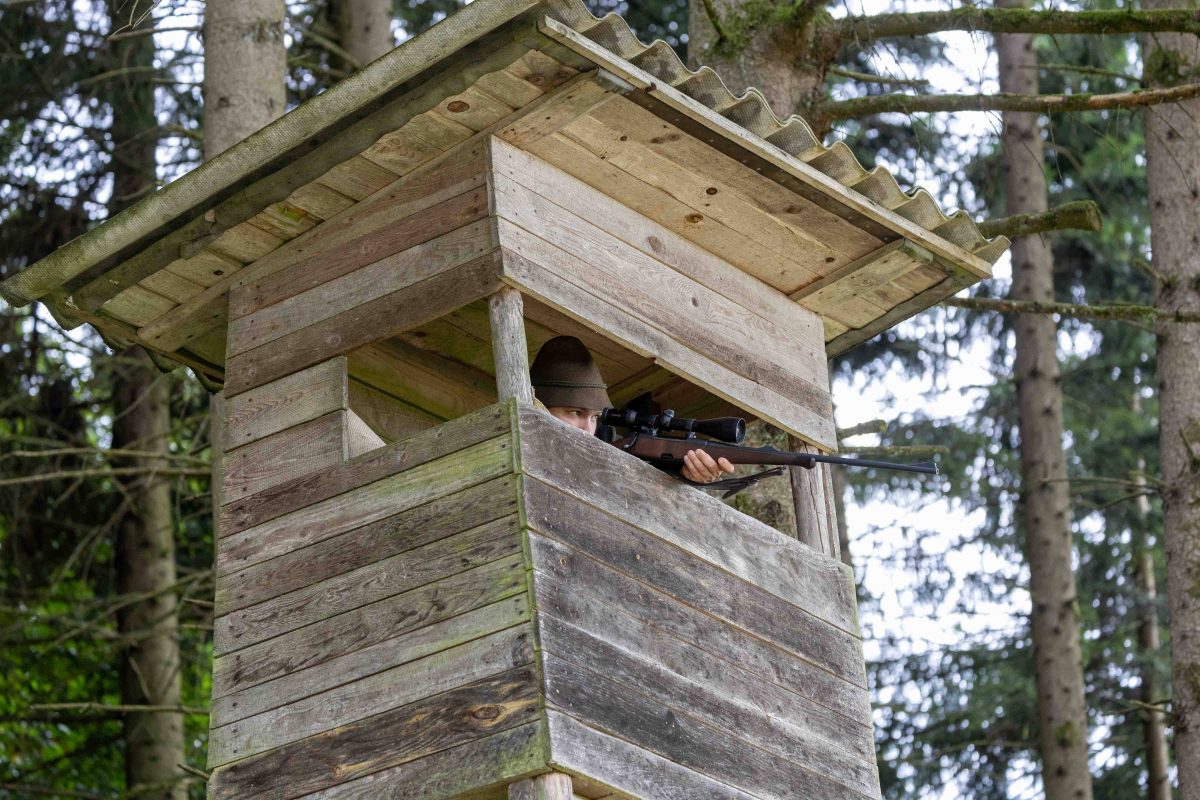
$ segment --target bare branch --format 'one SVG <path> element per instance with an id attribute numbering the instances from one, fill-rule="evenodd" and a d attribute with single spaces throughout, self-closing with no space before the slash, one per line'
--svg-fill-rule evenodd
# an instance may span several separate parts
<path id="1" fill-rule="evenodd" d="M 916 36 L 947 31 L 1046 34 L 1121 34 L 1163 32 L 1200 33 L 1200 11 L 1193 9 L 1082 11 L 1035 11 L 1011 8 L 990 8 L 968 5 L 953 10 L 909 13 L 892 13 L 869 16 L 852 16 L 830 22 L 844 40 L 864 41 L 891 37 Z"/>
<path id="2" fill-rule="evenodd" d="M 1020 214 L 980 223 L 979 228 L 982 235 L 989 238 L 1002 235 L 1011 239 L 1019 237 L 1060 230 L 1070 230 L 1099 231 L 1102 226 L 1102 219 L 1099 207 L 1094 201 L 1074 201 L 1037 214 Z"/>
<path id="3" fill-rule="evenodd" d="M 838 439 L 848 438 L 869 433 L 882 433 L 886 431 L 887 427 L 887 422 L 881 419 L 874 419 L 845 428 L 837 428 L 836 435 Z"/>
<path id="4" fill-rule="evenodd" d="M 1169 312 L 1149 306 L 1110 303 L 1096 304 L 1047 303 L 993 298 L 972 297 L 968 298 L 952 298 L 942 301 L 943 305 L 982 311 L 993 311 L 1003 313 L 1025 313 L 1054 314 L 1077 319 L 1137 322 L 1164 321 L 1183 323 L 1200 323 L 1200 312 L 1179 311 Z"/>
<path id="5" fill-rule="evenodd" d="M 177 705 L 114 705 L 92 702 L 62 703 L 40 704 L 29 706 L 30 710 L 37 711 L 47 711 L 70 710 L 104 714 L 145 713 L 176 713 L 186 715 L 209 716 L 209 709 Z"/>

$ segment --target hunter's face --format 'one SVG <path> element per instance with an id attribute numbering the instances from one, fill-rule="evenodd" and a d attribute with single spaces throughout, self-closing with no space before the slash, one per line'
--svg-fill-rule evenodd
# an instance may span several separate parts
<path id="1" fill-rule="evenodd" d="M 550 414 L 556 418 L 591 435 L 595 435 L 600 416 L 600 410 L 577 407 L 552 406 L 547 409 Z"/>

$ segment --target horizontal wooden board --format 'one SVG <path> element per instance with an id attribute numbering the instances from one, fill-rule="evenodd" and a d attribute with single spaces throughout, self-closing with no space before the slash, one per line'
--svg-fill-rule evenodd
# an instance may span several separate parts
<path id="1" fill-rule="evenodd" d="M 866 758 L 851 755 L 847 747 L 836 739 L 830 741 L 814 736 L 803 728 L 804 719 L 776 718 L 739 703 L 740 695 L 750 687 L 727 685 L 719 688 L 708 685 L 703 674 L 690 680 L 665 669 L 641 653 L 632 653 L 544 613 L 538 615 L 539 639 L 543 651 L 563 661 L 568 668 L 579 668 L 603 675 L 633 698 L 642 695 L 662 704 L 673 713 L 685 714 L 739 742 L 772 753 L 781 760 L 868 796 L 878 796 L 879 784 L 873 752 Z"/>
<path id="2" fill-rule="evenodd" d="M 844 725 L 865 727 L 871 713 L 866 691 L 778 647 L 676 600 L 663 592 L 639 582 L 569 547 L 533 534 L 544 557 L 536 562 L 535 588 L 542 575 L 552 576 L 554 586 L 579 584 L 581 594 L 591 601 L 627 614 L 669 636 L 723 660 L 731 661 L 758 676 L 842 716 Z M 572 605 L 563 603 L 549 584 L 538 590 L 538 601 L 547 603 L 551 613 L 566 619 L 581 620 L 582 616 L 571 611 Z M 694 663 L 692 656 L 673 645 L 662 650 L 662 657 L 681 665 Z"/>
<path id="3" fill-rule="evenodd" d="M 460 490 L 505 474 L 512 469 L 512 445 L 509 437 L 499 437 L 436 460 L 403 471 L 357 489 L 350 495 L 333 497 L 223 538 L 218 549 L 218 574 L 222 575 L 321 541 L 388 516 L 397 510 L 421 504 L 444 494 Z"/>
<path id="4" fill-rule="evenodd" d="M 848 800 L 852 798 L 879 797 L 878 792 L 863 795 L 825 776 L 810 772 L 798 764 L 732 737 L 724 730 L 704 723 L 692 715 L 670 708 L 653 698 L 610 680 L 607 676 L 566 663 L 546 653 L 542 659 L 547 703 L 575 717 L 690 769 L 771 800 L 790 800 L 798 796 L 815 800 Z"/>
<path id="5" fill-rule="evenodd" d="M 362 567 L 397 554 L 412 550 L 517 512 L 516 477 L 510 476 L 491 480 L 464 490 L 435 498 L 414 508 L 398 509 L 389 516 L 304 548 L 229 574 L 218 581 L 215 599 L 215 614 L 223 615 Z"/>
<path id="6" fill-rule="evenodd" d="M 547 252 L 545 243 L 504 220 L 499 220 L 505 280 L 525 292 L 565 313 L 607 332 L 609 336 L 643 356 L 653 357 L 656 363 L 793 434 L 827 449 L 837 448 L 831 410 L 815 412 L 702 356 L 651 326 L 605 296 L 597 295 L 579 286 L 571 275 L 577 260 L 557 248 Z"/>
<path id="7" fill-rule="evenodd" d="M 791 399 L 814 413 L 829 414 L 830 408 L 822 342 L 815 324 L 816 318 L 799 311 L 791 316 L 800 325 L 779 324 L 751 311 L 636 248 L 532 190 L 497 174 L 492 180 L 497 215 L 554 246 L 541 245 L 522 236 L 517 242 L 503 236 L 507 228 L 500 226 L 501 242 L 540 263 L 555 262 L 557 250 L 570 254 L 569 271 L 573 279 L 593 294 L 602 296 L 688 348 Z M 545 188 L 566 194 L 562 181 Z M 597 193 L 586 191 L 589 198 Z"/>
<path id="8" fill-rule="evenodd" d="M 294 331 L 261 347 L 230 357 L 227 362 L 226 394 L 233 396 L 333 356 L 346 353 L 358 347 L 418 326 L 493 292 L 500 286 L 498 254 L 489 254 L 460 266 L 445 270 L 421 282 L 393 292 L 302 329 Z"/>
<path id="9" fill-rule="evenodd" d="M 552 511 L 556 492 L 565 492 L 757 586 L 856 637 L 858 633 L 854 588 L 851 571 L 839 561 L 819 553 L 715 499 L 593 437 L 580 436 L 535 409 L 519 410 L 521 469 L 542 483 L 526 482 L 527 515 Z M 613 492 L 613 487 L 641 487 L 639 492 Z"/>
<path id="10" fill-rule="evenodd" d="M 648 800 L 759 800 L 755 796 L 727 784 L 719 782 L 624 740 L 595 729 L 555 709 L 546 709 L 551 765 L 569 773 L 586 775 L 611 787 L 620 793 L 614 796 Z"/>
<path id="11" fill-rule="evenodd" d="M 212 697 L 218 697 L 334 659 L 525 591 L 527 582 L 521 557 L 510 557 L 339 615 L 214 660 Z"/>
<path id="12" fill-rule="evenodd" d="M 356 722 L 235 763 L 215 771 L 209 782 L 209 796 L 215 800 L 258 798 L 265 800 L 284 800 L 326 788 L 533 721 L 539 705 L 536 676 L 532 667 L 523 667 Z"/>
<path id="13" fill-rule="evenodd" d="M 842 693 L 841 702 L 833 692 L 820 698 L 824 705 L 775 682 L 779 679 L 753 670 L 763 661 L 745 653 L 747 636 L 730 628 L 721 652 L 710 652 L 698 642 L 677 638 L 685 633 L 661 628 L 671 618 L 646 620 L 648 604 L 629 609 L 612 605 L 578 581 L 565 582 L 555 575 L 545 571 L 534 573 L 535 598 L 541 619 L 558 618 L 623 650 L 766 717 L 780 721 L 801 732 L 817 748 L 822 741 L 846 758 L 875 765 L 875 747 L 864 693 L 833 684 L 824 676 L 809 682 L 808 693 L 831 687 Z M 587 561 L 581 574 L 594 577 L 610 574 Z M 551 639 L 543 637 L 545 648 L 569 659 L 570 655 Z M 624 589 L 638 586 L 627 578 L 627 583 L 606 593 L 609 598 Z M 852 720 L 845 713 L 862 713 L 862 719 Z M 748 649 L 766 651 L 762 646 L 753 646 Z M 839 711 L 832 710 L 828 705 L 838 705 Z"/>
<path id="14" fill-rule="evenodd" d="M 410 337 L 398 336 L 356 349 L 349 354 L 349 372 L 356 379 L 373 386 L 431 415 L 444 419 L 453 419 L 497 402 L 494 376 L 483 371 L 410 344 Z"/>
<path id="15" fill-rule="evenodd" d="M 375 800 L 385 797 L 389 800 L 494 800 L 505 796 L 507 784 L 545 768 L 546 748 L 544 729 L 542 723 L 528 723 L 451 748 L 305 796 L 303 800 Z"/>
<path id="16" fill-rule="evenodd" d="M 349 453 L 347 445 L 347 411 L 335 410 L 313 420 L 300 424 L 229 451 L 225 454 L 222 467 L 222 502 L 238 500 L 302 476 L 308 475 L 344 461 Z"/>
<path id="17" fill-rule="evenodd" d="M 344 357 L 338 357 L 264 385 L 255 390 L 229 399 L 225 404 L 224 443 L 228 451 L 337 410 L 348 408 L 346 362 Z"/>
<path id="18" fill-rule="evenodd" d="M 221 508 L 220 535 L 226 536 L 436 459 L 512 431 L 511 407 L 504 405 L 494 405 L 472 414 L 415 434 L 378 451 L 328 470 L 318 479 L 305 479 L 288 483 L 242 502 L 231 503 Z"/>
<path id="19" fill-rule="evenodd" d="M 398 250 L 392 240 L 373 253 L 378 259 L 334 277 L 305 291 L 296 293 L 245 316 L 232 319 L 229 326 L 229 355 L 236 355 L 275 340 L 286 334 L 369 302 L 388 293 L 410 286 L 444 271 L 464 264 L 489 252 L 495 246 L 491 224 L 483 218 L 460 226 L 458 218 L 444 226 L 437 220 L 423 217 L 424 225 L 418 229 L 423 240 Z M 481 190 L 477 191 L 475 216 L 481 217 L 487 206 Z M 437 235 L 439 229 L 454 224 L 447 232 Z M 367 244 L 354 252 L 361 255 Z"/>
<path id="20" fill-rule="evenodd" d="M 793 653 L 858 687 L 865 686 L 864 663 L 860 640 L 754 586 L 734 577 L 586 504 L 568 500 L 564 497 L 556 511 L 528 515 L 528 526 L 673 597 Z"/>
<path id="21" fill-rule="evenodd" d="M 516 626 L 328 690 L 320 694 L 210 730 L 208 762 L 211 768 L 250 756 L 352 723 L 530 663 L 533 655 L 532 632 L 528 626 Z"/>
<path id="22" fill-rule="evenodd" d="M 522 624 L 530 619 L 528 600 L 523 593 L 424 626 L 317 664 L 214 699 L 211 706 L 210 725 L 215 728 L 290 703 L 476 639 L 499 630 Z"/>
<path id="23" fill-rule="evenodd" d="M 444 420 L 358 380 L 349 380 L 348 391 L 350 408 L 364 420 L 387 443 L 394 442 L 437 425 Z"/>
<path id="24" fill-rule="evenodd" d="M 434 581 L 520 552 L 517 517 L 513 514 L 408 551 L 390 556 L 219 617 L 214 624 L 215 654 L 223 654 Z"/>

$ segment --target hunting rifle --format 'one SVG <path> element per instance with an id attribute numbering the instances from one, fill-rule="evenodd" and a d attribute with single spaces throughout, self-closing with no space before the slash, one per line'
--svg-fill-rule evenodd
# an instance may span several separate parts
<path id="1" fill-rule="evenodd" d="M 657 414 L 635 410 L 607 408 L 602 411 L 597 435 L 619 448 L 660 468 L 673 472 L 683 467 L 685 453 L 694 450 L 704 450 L 715 460 L 723 456 L 735 465 L 744 464 L 772 465 L 776 468 L 748 476 L 723 480 L 701 485 L 711 488 L 727 489 L 727 497 L 764 478 L 782 474 L 784 465 L 813 469 L 818 462 L 938 475 L 937 465 L 933 463 L 911 465 L 811 453 L 783 451 L 772 447 L 751 447 L 741 445 L 746 433 L 745 419 L 734 417 L 703 419 L 678 418 L 670 408 Z M 617 437 L 612 428 L 622 428 L 629 432 L 623 437 Z M 683 435 L 660 435 L 665 431 L 679 432 Z M 696 434 L 701 434 L 711 439 L 699 439 Z"/>

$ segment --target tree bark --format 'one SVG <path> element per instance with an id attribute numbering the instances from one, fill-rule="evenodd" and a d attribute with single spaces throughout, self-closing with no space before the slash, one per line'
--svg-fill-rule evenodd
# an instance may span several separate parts
<path id="1" fill-rule="evenodd" d="M 1172 714 L 1180 796 L 1184 800 L 1200 800 L 1200 368 L 1200 325 L 1157 324 L 1159 399 L 1160 452 L 1173 684 Z M 1155 305 L 1167 314 L 1200 310 L 1200 102 L 1196 99 L 1144 112 L 1153 268 L 1158 276 Z M 1195 36 L 1163 34 L 1145 37 L 1142 46 L 1147 85 L 1170 86 L 1193 80 L 1200 74 L 1200 40 Z M 1145 8 L 1162 10 L 1179 4 L 1177 0 L 1147 0 Z"/>
<path id="2" fill-rule="evenodd" d="M 343 62 L 340 66 L 347 74 L 357 70 L 388 52 L 395 45 L 391 31 L 392 11 L 391 0 L 332 0 L 331 12 L 337 28 L 340 46 L 352 60 Z"/>
<path id="3" fill-rule="evenodd" d="M 178 644 L 174 531 L 169 479 L 158 471 L 169 467 L 169 383 L 141 348 L 133 348 L 117 357 L 117 379 L 113 394 L 114 416 L 112 441 L 114 447 L 162 454 L 121 460 L 142 470 L 121 480 L 127 505 L 118 527 L 116 553 L 118 593 L 127 600 L 136 598 L 117 613 L 120 633 L 133 636 L 133 643 L 123 653 L 121 676 L 121 705 L 175 707 L 181 702 L 180 654 Z M 128 712 L 123 715 L 127 788 L 141 798 L 186 799 L 185 775 L 178 765 L 184 763 L 183 716 L 172 711 Z"/>
<path id="4" fill-rule="evenodd" d="M 204 33 L 205 47 L 204 108 L 204 157 L 209 159 L 245 138 L 282 114 L 286 109 L 285 78 L 286 54 L 284 43 L 284 0 L 208 0 L 205 9 Z"/>
<path id="5" fill-rule="evenodd" d="M 1022 470 L 1021 517 L 1025 529 L 1032 607 L 1032 629 L 1044 789 L 1047 800 L 1091 800 L 1092 786 L 1088 762 L 1088 736 L 1075 577 L 1073 573 L 1068 483 L 1063 447 L 1061 378 L 1056 349 L 1056 325 L 1045 315 L 1022 314 L 1015 321 L 1017 387 Z M 1004 113 L 1003 144 L 1007 160 L 1006 195 L 1008 214 L 1040 213 L 1048 209 L 1041 124 L 1035 113 Z M 1012 298 L 1016 300 L 1048 303 L 1054 301 L 1051 252 L 1043 237 L 1024 237 L 1014 242 Z M 1000 84 L 1002 92 L 1037 94 L 1037 60 L 1031 34 L 997 36 Z M 1006 7 L 1027 7 L 1028 0 L 1008 0 Z"/>
<path id="6" fill-rule="evenodd" d="M 178 706 L 182 700 L 176 600 L 173 590 L 176 580 L 174 529 L 169 478 L 160 471 L 168 468 L 170 422 L 168 383 L 139 347 L 114 356 L 112 449 L 139 451 L 151 454 L 114 459 L 113 466 L 131 468 L 133 474 L 120 479 L 127 505 L 118 525 L 115 555 L 118 593 L 131 601 L 117 614 L 120 633 L 137 635 L 121 653 L 121 705 L 126 706 Z M 113 189 L 108 211 L 111 217 L 156 188 L 155 86 L 147 80 L 156 54 L 152 35 L 125 37 L 111 43 L 112 69 L 124 71 L 111 85 L 113 161 Z M 126 790 L 148 789 L 137 796 L 181 800 L 186 797 L 185 773 L 177 766 L 185 762 L 182 715 L 169 711 L 123 713 Z M 154 22 L 145 3 L 108 0 L 111 28 L 136 30 L 151 28 Z"/>

